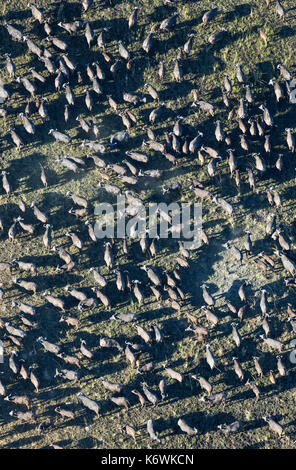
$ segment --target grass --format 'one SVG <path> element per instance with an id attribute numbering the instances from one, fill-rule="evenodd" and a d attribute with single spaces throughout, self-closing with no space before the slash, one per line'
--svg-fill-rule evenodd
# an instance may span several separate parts
<path id="1" fill-rule="evenodd" d="M 235 204 L 234 216 L 229 218 L 211 203 L 203 203 L 203 226 L 210 239 L 210 243 L 191 253 L 189 270 L 182 269 L 182 288 L 186 294 L 180 312 L 174 311 L 167 301 L 156 303 L 150 293 L 145 274 L 140 268 L 148 259 L 142 255 L 137 241 L 129 241 L 129 255 L 123 255 L 120 240 L 115 242 L 116 266 L 128 270 L 132 279 L 141 279 L 146 298 L 145 304 L 140 308 L 130 294 L 118 294 L 115 285 L 115 274 L 105 267 L 103 241 L 92 245 L 88 240 L 84 222 L 67 213 L 73 202 L 65 194 L 69 190 L 87 198 L 93 207 L 97 201 L 115 201 L 98 187 L 100 173 L 89 163 L 75 175 L 61 167 L 55 158 L 63 153 L 84 158 L 89 151 L 79 146 L 84 135 L 74 118 L 79 115 L 98 124 L 103 142 L 107 142 L 111 134 L 123 128 L 121 120 L 109 107 L 105 97 L 97 101 L 91 113 L 86 110 L 83 91 L 90 86 L 86 76 L 82 85 L 72 84 L 76 101 L 70 122 L 65 124 L 63 118 L 65 95 L 55 91 L 52 77 L 37 90 L 48 99 L 49 120 L 42 122 L 37 112 L 30 117 L 37 127 L 34 138 L 26 136 L 17 113 L 23 111 L 29 96 L 22 86 L 9 78 L 5 66 L 5 58 L 1 59 L 0 78 L 12 94 L 8 104 L 9 116 L 0 121 L 0 144 L 2 168 L 8 171 L 13 190 L 9 197 L 2 190 L 0 212 L 5 229 L 1 237 L 0 261 L 10 261 L 15 257 L 35 262 L 38 268 L 38 294 L 30 295 L 12 285 L 12 277 L 31 278 L 28 274 L 13 270 L 13 276 L 0 273 L 5 293 L 1 318 L 28 331 L 28 338 L 19 353 L 29 365 L 35 365 L 41 384 L 39 393 L 35 393 L 31 384 L 13 376 L 7 365 L 7 358 L 14 346 L 4 339 L 6 359 L 3 378 L 9 393 L 29 395 L 39 423 L 50 416 L 55 423 L 38 435 L 35 423 L 21 424 L 7 414 L 18 406 L 0 400 L 1 448 L 45 448 L 53 443 L 72 448 L 293 448 L 295 436 L 294 397 L 295 368 L 288 360 L 288 345 L 293 335 L 287 322 L 286 303 L 294 300 L 293 292 L 285 287 L 283 280 L 286 275 L 277 259 L 275 269 L 268 268 L 266 274 L 253 262 L 254 256 L 245 258 L 240 266 L 222 246 L 229 239 L 242 249 L 244 230 L 251 229 L 255 255 L 263 250 L 272 255 L 275 244 L 265 238 L 265 219 L 271 211 L 266 198 L 266 189 L 275 184 L 283 200 L 283 207 L 276 210 L 278 224 L 282 224 L 294 247 L 295 242 L 294 171 L 294 155 L 288 152 L 284 135 L 285 126 L 293 127 L 295 111 L 287 102 L 276 104 L 273 91 L 266 83 L 276 74 L 276 64 L 281 63 L 295 71 L 295 9 L 292 0 L 282 1 L 288 13 L 284 22 L 278 21 L 273 3 L 268 9 L 264 1 L 216 1 L 221 13 L 204 28 L 201 23 L 202 14 L 212 6 L 212 2 L 181 2 L 165 5 L 160 1 L 115 1 L 114 9 L 98 1 L 82 18 L 89 21 L 97 36 L 103 26 L 110 28 L 107 52 L 114 62 L 118 56 L 117 41 L 122 38 L 133 58 L 132 71 L 126 75 L 123 66 L 116 80 L 108 79 L 103 88 L 119 102 L 120 112 L 128 107 L 121 102 L 122 91 L 143 92 L 146 81 L 156 87 L 168 108 L 167 114 L 154 127 L 158 139 L 163 142 L 165 132 L 171 131 L 177 115 L 185 116 L 190 135 L 194 136 L 197 130 L 203 131 L 205 142 L 225 154 L 225 147 L 217 145 L 214 134 L 214 120 L 221 119 L 239 158 L 242 183 L 238 190 L 230 176 L 226 160 L 219 165 L 218 178 L 212 181 L 196 156 L 178 157 L 178 165 L 174 167 L 157 153 L 150 151 L 149 168 L 162 168 L 163 176 L 159 182 L 144 178 L 131 190 L 146 201 L 187 202 L 194 200 L 189 178 L 197 178 L 213 192 Z M 151 351 L 139 354 L 141 366 L 152 358 L 156 366 L 145 380 L 156 393 L 160 378 L 167 376 L 161 365 L 167 361 L 186 377 L 181 386 L 168 379 L 168 399 L 155 407 L 140 408 L 130 391 L 144 379 L 126 362 L 124 355 L 99 348 L 99 334 L 115 338 L 122 344 L 127 337 L 134 342 L 139 341 L 133 326 L 110 320 L 111 315 L 120 312 L 139 312 L 142 326 L 148 329 L 152 319 L 165 333 L 165 347 L 153 346 Z M 254 160 L 240 151 L 236 119 L 229 121 L 221 99 L 224 73 L 228 73 L 233 84 L 232 104 L 245 92 L 236 82 L 234 64 L 241 63 L 256 98 L 256 104 L 250 109 L 251 115 L 259 116 L 258 106 L 265 102 L 275 117 L 277 126 L 272 131 L 272 155 L 264 155 L 262 139 L 248 137 L 251 152 L 261 151 L 269 169 L 263 177 L 256 173 L 257 189 L 254 194 L 249 188 L 244 168 Z M 43 227 L 38 225 L 30 209 L 25 214 L 25 223 L 36 223 L 36 234 L 32 237 L 19 231 L 13 244 L 7 238 L 8 229 L 19 212 L 16 202 L 20 194 L 29 206 L 33 200 L 47 213 L 52 224 L 55 244 L 65 246 L 76 262 L 76 269 L 67 274 L 57 274 L 54 269 L 60 261 L 55 255 L 46 251 L 42 243 Z M 223 367 L 223 373 L 210 371 L 205 361 L 204 344 L 192 342 L 185 329 L 188 325 L 185 315 L 187 311 L 199 314 L 203 301 L 200 285 L 206 281 L 216 298 L 217 315 L 222 318 L 210 338 L 213 352 Z M 61 345 L 66 354 L 81 356 L 79 351 L 80 339 L 85 339 L 94 356 L 92 360 L 82 359 L 81 378 L 75 383 L 52 378 L 58 362 L 34 343 L 40 334 Z M 66 295 L 64 288 L 67 284 L 88 289 L 94 284 L 89 268 L 94 265 L 110 280 L 105 292 L 111 298 L 112 308 L 109 312 L 102 307 L 77 312 L 77 302 Z M 271 354 L 255 335 L 262 330 L 258 296 L 261 287 L 267 287 L 270 302 L 272 335 L 286 344 L 284 360 L 288 370 L 287 377 L 278 377 L 275 354 Z M 0 5 L 1 20 L 10 22 L 34 40 L 52 50 L 41 27 L 33 20 L 24 0 L 9 0 Z M 252 307 L 239 329 L 243 342 L 239 351 L 234 347 L 230 324 L 233 319 L 225 305 L 225 292 L 238 305 L 237 289 L 242 279 L 248 280 L 249 301 Z M 45 76 L 49 76 L 23 43 L 13 42 L 2 25 L 0 31 L 0 54 L 11 53 L 18 75 L 30 77 L 29 69 L 32 65 Z M 99 48 L 95 45 L 88 51 L 83 32 L 70 36 L 54 24 L 54 33 L 71 45 L 70 55 L 83 71 L 86 64 L 98 59 L 104 64 Z M 262 394 L 257 404 L 250 389 L 236 379 L 232 365 L 232 356 L 237 354 L 247 377 L 256 377 L 252 357 L 256 350 L 260 354 L 265 377 L 255 380 Z M 225 410 L 222 405 L 209 406 L 199 400 L 203 393 L 189 375 L 197 371 L 210 380 L 215 393 L 226 389 L 229 397 Z M 148 32 L 177 8 L 181 16 L 174 31 L 156 33 L 154 52 L 149 56 L 142 54 L 140 47 Z M 176 265 L 177 243 L 173 240 L 160 240 L 158 255 L 147 261 L 161 272 L 171 272 Z M 148 98 L 146 103 L 132 110 L 139 121 L 130 133 L 131 139 L 125 149 L 138 149 L 146 135 L 144 130 L 150 111 L 157 105 Z M 80 329 L 76 330 L 59 322 L 59 312 L 45 303 L 41 293 L 50 289 L 54 295 L 65 297 L 69 314 L 80 318 Z M 103 376 L 124 385 L 124 393 L 133 403 L 128 412 L 110 403 L 100 380 Z M 71 21 L 80 17 L 81 7 L 77 2 L 64 2 L 65 10 L 59 12 L 59 4 L 40 0 L 37 4 L 54 18 L 60 13 L 59 21 Z M 196 36 L 192 53 L 183 61 L 184 76 L 181 83 L 175 83 L 172 72 L 177 51 L 193 31 Z M 23 327 L 18 313 L 11 308 L 11 300 L 19 298 L 37 307 L 36 328 Z M 102 416 L 98 419 L 79 405 L 75 395 L 79 390 L 102 405 Z M 215 119 L 192 107 L 191 88 L 197 88 L 199 97 L 216 105 Z M 73 137 L 71 145 L 64 147 L 54 142 L 48 132 L 50 128 L 58 128 Z M 285 435 L 281 440 L 272 434 L 262 419 L 266 415 L 272 416 L 284 427 Z M 216 425 L 236 420 L 243 422 L 242 432 L 228 435 L 218 430 Z M 181 433 L 176 424 L 179 416 L 198 428 L 199 434 L 191 438 Z M 81 233 L 86 245 L 81 252 L 70 247 L 66 231 Z M 146 421 L 151 418 L 155 420 L 162 443 L 151 443 L 146 428 Z M 138 27 L 129 32 L 126 21 L 133 6 L 141 6 Z M 63 419 L 54 413 L 54 407 L 69 404 L 76 414 L 75 420 Z M 20 152 L 13 146 L 8 131 L 13 125 L 26 143 Z M 206 38 L 222 28 L 227 28 L 226 40 L 211 47 Z M 161 188 L 175 182 L 182 183 L 182 193 L 163 197 Z M 130 423 L 137 431 L 137 441 L 118 433 L 118 426 Z M 123 160 L 123 149 L 109 149 L 106 158 L 113 163 Z M 39 180 L 39 162 L 46 167 L 50 183 L 46 190 Z M 167 72 L 164 81 L 160 82 L 157 73 L 159 60 L 164 60 Z M 279 152 L 284 154 L 284 169 L 280 175 L 274 167 Z M 263 28 L 269 38 L 266 46 L 259 37 L 259 28 Z M 271 368 L 277 377 L 276 386 L 269 383 L 268 372 Z M 112 183 L 126 189 L 114 174 L 110 173 Z M 59 367 L 69 367 L 59 360 Z"/>

